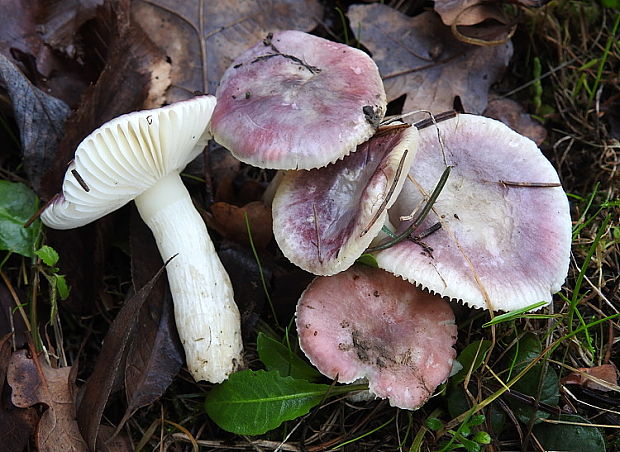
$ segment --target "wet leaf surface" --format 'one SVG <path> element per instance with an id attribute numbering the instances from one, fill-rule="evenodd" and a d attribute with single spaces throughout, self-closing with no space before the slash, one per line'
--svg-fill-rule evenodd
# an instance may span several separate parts
<path id="1" fill-rule="evenodd" d="M 135 0 L 132 5 L 134 16 L 147 33 L 168 55 L 173 65 L 172 78 L 172 86 L 167 96 L 168 102 L 186 99 L 196 91 L 214 94 L 220 78 L 224 71 L 239 54 L 265 37 L 268 32 L 290 29 L 311 30 L 322 17 L 322 7 L 317 0 L 278 0 L 267 2 L 256 0 L 237 0 L 222 2 L 214 2 L 202 0 L 192 0 L 181 2 L 173 0 Z"/>
<path id="2" fill-rule="evenodd" d="M 407 95 L 402 111 L 427 110 L 436 113 L 452 110 L 454 97 L 459 95 L 467 112 L 481 114 L 486 107 L 489 88 L 504 71 L 512 54 L 512 47 L 510 43 L 489 47 L 479 47 L 459 42 L 434 12 L 428 11 L 414 17 L 408 17 L 384 4 L 352 5 L 347 14 L 357 38 L 370 50 L 384 80 L 388 101 Z"/>
<path id="3" fill-rule="evenodd" d="M 88 448 L 80 433 L 76 420 L 75 399 L 75 382 L 70 377 L 71 367 L 53 368 L 40 356 L 30 357 L 25 350 L 19 350 L 12 355 L 7 374 L 8 382 L 12 389 L 12 401 L 17 407 L 26 408 L 43 402 L 48 407 L 41 416 L 35 435 L 37 449 L 42 452 L 47 451 L 52 452 L 62 450 L 82 451 L 87 452 Z"/>

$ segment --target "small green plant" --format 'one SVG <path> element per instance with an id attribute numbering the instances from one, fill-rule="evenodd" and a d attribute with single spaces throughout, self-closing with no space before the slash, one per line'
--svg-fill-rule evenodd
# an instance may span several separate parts
<path id="1" fill-rule="evenodd" d="M 464 449 L 470 452 L 477 452 L 481 450 L 481 446 L 490 444 L 491 440 L 491 436 L 485 431 L 475 431 L 475 428 L 479 426 L 485 422 L 485 416 L 481 414 L 475 415 L 468 418 L 461 423 L 457 430 L 448 429 L 446 432 L 451 438 L 442 444 L 437 452 L 448 452 L 460 449 Z M 426 427 L 430 430 L 437 432 L 444 428 L 444 424 L 439 418 L 430 418 L 426 420 Z"/>

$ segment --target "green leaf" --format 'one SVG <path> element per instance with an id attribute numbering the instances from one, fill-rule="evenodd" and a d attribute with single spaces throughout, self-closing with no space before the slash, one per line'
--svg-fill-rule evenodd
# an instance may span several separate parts
<path id="1" fill-rule="evenodd" d="M 466 376 L 470 371 L 474 371 L 482 364 L 491 345 L 491 341 L 487 340 L 482 340 L 473 342 L 467 346 L 463 350 L 459 355 L 457 359 L 463 367 L 459 372 L 452 377 L 453 384 L 458 384 L 464 381 Z"/>
<path id="2" fill-rule="evenodd" d="M 603 436 L 598 428 L 583 425 L 563 424 L 542 423 L 534 426 L 534 432 L 537 438 L 540 442 L 545 450 L 562 451 L 587 452 L 605 452 L 606 448 Z M 591 424 L 588 420 L 576 415 L 562 415 L 558 420 L 581 424 Z"/>
<path id="3" fill-rule="evenodd" d="M 332 387 L 328 385 L 311 383 L 289 377 L 283 377 L 276 371 L 267 372 L 262 370 L 256 371 L 246 370 L 232 374 L 228 380 L 215 387 L 207 394 L 205 402 L 205 411 L 218 426 L 227 431 L 238 434 L 249 435 L 260 435 L 279 426 L 284 421 L 291 420 L 308 413 L 310 409 L 319 404 L 330 390 L 332 394 L 350 391 L 347 387 Z"/>
<path id="4" fill-rule="evenodd" d="M 511 311 L 495 317 L 490 321 L 482 325 L 486 327 L 504 322 L 521 318 L 523 314 L 541 307 L 547 304 L 545 301 L 541 301 L 526 307 L 517 310 Z"/>
<path id="5" fill-rule="evenodd" d="M 312 381 L 319 380 L 322 376 L 315 368 L 310 365 L 289 348 L 278 341 L 260 332 L 257 339 L 257 350 L 260 359 L 266 367 L 268 371 L 278 371 L 282 377 L 290 376 L 294 378 Z"/>
<path id="6" fill-rule="evenodd" d="M 57 290 L 60 297 L 63 301 L 67 299 L 70 293 L 70 287 L 67 283 L 64 275 L 54 275 L 56 281 L 55 285 Z"/>
<path id="7" fill-rule="evenodd" d="M 550 367 L 546 367 L 546 372 L 543 374 L 545 367 L 542 363 L 537 364 L 513 385 L 512 389 L 535 398 L 536 398 L 540 387 L 539 401 L 553 406 L 557 406 L 559 399 L 559 379 L 554 369 Z M 518 348 L 509 366 L 513 375 L 519 372 L 532 361 L 538 357 L 542 350 L 541 344 L 537 337 L 531 333 L 527 333 L 518 343 Z M 536 411 L 535 408 L 514 399 L 508 399 L 508 403 L 515 413 L 520 421 L 527 424 L 531 418 L 542 419 L 547 418 L 551 415 L 544 411 Z"/>
<path id="8" fill-rule="evenodd" d="M 431 418 L 426 419 L 425 424 L 427 428 L 433 431 L 438 431 L 443 428 L 444 424 L 440 419 L 433 417 Z"/>
<path id="9" fill-rule="evenodd" d="M 363 254 L 358 258 L 357 258 L 356 262 L 359 263 L 369 266 L 373 268 L 378 268 L 378 264 L 375 257 L 371 254 L 365 253 L 367 254 Z"/>
<path id="10" fill-rule="evenodd" d="M 38 250 L 34 252 L 46 265 L 50 267 L 54 267 L 57 263 L 59 259 L 59 256 L 55 249 L 49 246 L 45 245 Z"/>
<path id="11" fill-rule="evenodd" d="M 36 213 L 38 208 L 38 200 L 34 192 L 24 185 L 20 183 L 15 183 L 7 181 L 0 181 L 0 250 L 6 250 L 20 254 L 27 257 L 32 257 L 34 245 L 40 226 L 40 221 L 36 220 L 29 228 L 23 228 L 24 223 Z"/>

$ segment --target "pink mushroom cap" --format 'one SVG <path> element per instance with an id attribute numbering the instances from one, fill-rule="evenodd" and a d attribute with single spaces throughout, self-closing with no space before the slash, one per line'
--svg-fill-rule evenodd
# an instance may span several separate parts
<path id="1" fill-rule="evenodd" d="M 462 114 L 420 131 L 420 145 L 404 187 L 388 215 L 398 231 L 403 231 L 411 222 L 399 220 L 420 208 L 433 190 L 445 168 L 439 136 L 442 140 L 447 164 L 453 166 L 446 184 L 425 221 L 412 235 L 419 237 L 436 223 L 441 225 L 440 229 L 416 241 L 406 240 L 375 254 L 379 266 L 439 295 L 462 301 L 474 307 L 506 311 L 523 308 L 541 301 L 550 302 L 554 293 L 560 290 L 568 271 L 572 228 L 567 197 L 560 185 L 557 173 L 533 141 L 516 133 L 501 122 L 480 116 Z"/>
<path id="2" fill-rule="evenodd" d="M 211 120 L 211 128 L 216 141 L 231 151 L 234 156 L 242 161 L 258 167 L 280 169 L 308 169 L 321 167 L 337 160 L 355 150 L 356 146 L 371 137 L 385 113 L 387 100 L 377 66 L 368 55 L 357 49 L 298 31 L 282 31 L 274 34 L 239 56 L 225 72 L 216 94 L 218 102 Z"/>
<path id="3" fill-rule="evenodd" d="M 297 307 L 296 322 L 301 348 L 312 363 L 321 373 L 342 383 L 349 383 L 361 378 L 367 378 L 370 392 L 381 398 L 388 398 L 391 405 L 406 409 L 416 409 L 432 396 L 437 386 L 448 378 L 456 353 L 453 347 L 456 341 L 457 331 L 452 310 L 445 300 L 418 289 L 406 281 L 382 270 L 356 264 L 346 271 L 334 276 L 316 278 L 301 296 Z"/>

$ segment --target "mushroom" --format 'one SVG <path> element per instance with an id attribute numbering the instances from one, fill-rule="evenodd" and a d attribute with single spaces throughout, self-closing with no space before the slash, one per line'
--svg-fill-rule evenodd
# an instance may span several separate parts
<path id="1" fill-rule="evenodd" d="M 308 169 L 322 167 L 347 155 L 373 135 L 386 111 L 386 96 L 377 66 L 368 55 L 359 50 L 298 31 L 283 31 L 271 35 L 239 56 L 225 72 L 216 93 L 218 101 L 211 123 L 214 139 L 233 153 L 239 160 L 262 168 L 285 169 Z"/>
<path id="2" fill-rule="evenodd" d="M 347 269 L 365 250 L 382 227 L 387 217 L 387 210 L 395 201 L 403 185 L 418 146 L 418 133 L 417 128 L 402 124 L 390 128 L 359 145 L 355 152 L 326 167 L 307 171 L 287 171 L 277 187 L 273 203 L 273 213 L 274 235 L 281 250 L 288 259 L 303 269 L 318 275 L 331 275 Z"/>
<path id="3" fill-rule="evenodd" d="M 158 109 L 130 113 L 112 120 L 95 130 L 80 143 L 65 176 L 61 192 L 54 197 L 40 217 L 49 228 L 64 229 L 79 227 L 97 219 L 135 199 L 140 215 L 152 231 L 163 259 L 175 257 L 167 266 L 167 273 L 174 304 L 176 325 L 185 350 L 188 368 L 196 380 L 221 382 L 242 363 L 242 346 L 239 311 L 234 301 L 231 283 L 216 253 L 205 226 L 180 178 L 180 171 L 203 150 L 210 137 L 207 127 L 216 101 L 214 96 L 201 96 Z"/>
<path id="4" fill-rule="evenodd" d="M 420 145 L 404 187 L 389 213 L 391 223 L 397 225 L 397 234 L 405 231 L 411 223 L 411 214 L 423 205 L 447 165 L 453 166 L 447 182 L 425 220 L 408 239 L 375 254 L 378 265 L 387 270 L 437 294 L 464 302 L 474 307 L 507 311 L 526 307 L 540 301 L 551 302 L 552 294 L 560 290 L 568 271 L 571 236 L 571 223 L 568 201 L 555 170 L 533 141 L 518 134 L 499 121 L 474 115 L 462 114 L 420 131 Z"/>
<path id="5" fill-rule="evenodd" d="M 416 409 L 431 397 L 437 386 L 449 377 L 456 352 L 453 346 L 456 342 L 457 330 L 453 312 L 446 301 L 417 288 L 408 282 L 382 270 L 355 264 L 346 271 L 333 276 L 316 278 L 301 296 L 296 310 L 296 322 L 301 348 L 312 363 L 321 373 L 342 383 L 350 383 L 361 378 L 367 378 L 370 392 L 381 398 L 388 398 L 391 405 L 406 409 Z"/>

